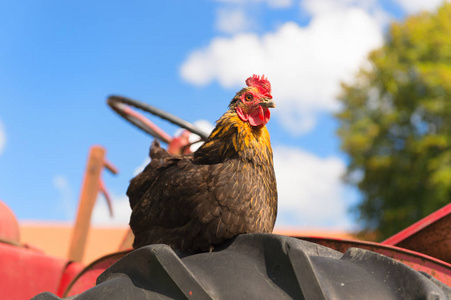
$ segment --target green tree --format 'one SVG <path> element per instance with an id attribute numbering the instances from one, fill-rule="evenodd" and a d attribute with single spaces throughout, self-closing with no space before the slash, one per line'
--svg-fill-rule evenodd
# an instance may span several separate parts
<path id="1" fill-rule="evenodd" d="M 376 230 L 381 238 L 386 238 L 451 202 L 451 4 L 445 4 L 434 13 L 425 13 L 407 18 L 404 22 L 391 24 L 384 46 L 369 55 L 369 66 L 361 70 L 352 84 L 342 84 L 342 91 L 339 98 L 344 108 L 337 114 L 340 126 L 338 132 L 342 142 L 341 147 L 350 156 L 350 162 L 345 179 L 349 183 L 357 185 L 363 196 L 362 202 L 354 208 L 366 230 Z"/>

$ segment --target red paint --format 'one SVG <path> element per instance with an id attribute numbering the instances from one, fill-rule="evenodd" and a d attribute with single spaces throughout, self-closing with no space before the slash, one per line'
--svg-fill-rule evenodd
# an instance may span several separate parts
<path id="1" fill-rule="evenodd" d="M 97 277 L 112 265 L 128 253 L 131 252 L 128 250 L 126 251 L 118 252 L 108 255 L 102 257 L 96 260 L 86 267 L 80 272 L 77 275 L 66 287 L 62 296 L 67 297 L 82 293 L 88 289 L 94 287 L 96 284 Z"/>
<path id="2" fill-rule="evenodd" d="M 60 297 L 63 297 L 64 293 L 68 287 L 69 285 L 84 268 L 85 267 L 81 264 L 77 262 L 69 262 L 66 267 L 62 276 L 56 295 Z"/>
<path id="3" fill-rule="evenodd" d="M 395 245 L 410 236 L 420 231 L 431 224 L 448 215 L 451 214 L 451 203 L 429 215 L 417 222 L 398 233 L 389 238 L 382 242 L 382 244 L 391 245 Z"/>
<path id="4" fill-rule="evenodd" d="M 77 263 L 70 263 L 66 260 L 52 257 L 45 255 L 42 251 L 31 246 L 19 244 L 19 227 L 16 219 L 13 213 L 4 203 L 0 201 L 0 299 L 29 299 L 39 293 L 48 291 L 61 296 L 60 291 L 63 285 L 74 278 L 77 273 L 82 269 L 82 265 Z"/>
<path id="5" fill-rule="evenodd" d="M 74 273 L 66 268 L 69 263 L 65 260 L 48 256 L 39 251 L 37 251 L 27 248 L 0 243 L 0 299 L 18 300 L 29 299 L 38 294 L 47 291 L 58 295 L 60 284 L 65 280 L 71 280 L 77 271 L 75 264 L 73 267 Z"/>
<path id="6" fill-rule="evenodd" d="M 396 246 L 419 252 L 438 258 L 451 264 L 451 203 L 410 226 L 382 242 L 382 244 Z"/>
<path id="7" fill-rule="evenodd" d="M 190 148 L 191 142 L 190 144 L 189 138 L 191 134 L 188 130 L 183 130 L 181 134 L 178 136 L 173 138 L 168 145 L 167 152 L 174 155 L 190 154 L 191 152 Z"/>
<path id="8" fill-rule="evenodd" d="M 12 244 L 18 245 L 20 240 L 20 232 L 18 223 L 16 218 L 14 214 L 10 208 L 6 204 L 0 200 L 0 241 L 6 242 Z"/>

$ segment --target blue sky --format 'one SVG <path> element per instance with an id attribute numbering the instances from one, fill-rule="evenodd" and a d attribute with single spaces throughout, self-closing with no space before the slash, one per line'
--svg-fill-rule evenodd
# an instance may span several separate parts
<path id="1" fill-rule="evenodd" d="M 107 96 L 113 94 L 125 95 L 161 108 L 191 122 L 206 120 L 213 124 L 226 109 L 229 101 L 244 84 L 244 80 L 254 73 L 267 75 L 273 86 L 273 95 L 278 107 L 272 111 L 272 118 L 268 125 L 272 140 L 279 191 L 279 210 L 278 227 L 292 226 L 348 229 L 356 227 L 352 217 L 347 213 L 348 207 L 359 199 L 358 192 L 339 181 L 346 167 L 346 157 L 339 151 L 339 141 L 335 134 L 337 124 L 331 115 L 340 108 L 335 98 L 341 80 L 350 80 L 370 50 L 381 45 L 388 23 L 424 9 L 433 10 L 441 1 L 306 0 L 138 1 L 78 1 L 77 2 L 35 1 L 0 1 L 0 199 L 12 208 L 19 220 L 70 221 L 74 219 L 89 146 L 98 144 L 107 148 L 107 158 L 121 171 L 116 177 L 104 172 L 104 180 L 113 198 L 116 214 L 116 220 L 109 221 L 103 199 L 99 199 L 94 214 L 95 224 L 127 224 L 128 206 L 125 191 L 136 170 L 145 163 L 151 138 L 120 119 L 106 105 Z M 176 127 L 151 119 L 171 134 L 175 134 Z"/>

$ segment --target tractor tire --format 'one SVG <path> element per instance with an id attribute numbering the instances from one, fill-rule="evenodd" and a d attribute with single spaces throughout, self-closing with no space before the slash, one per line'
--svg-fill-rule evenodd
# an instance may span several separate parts
<path id="1" fill-rule="evenodd" d="M 451 289 L 428 274 L 420 273 L 397 261 L 382 255 L 363 249 L 351 248 L 344 254 L 320 245 L 289 237 L 270 234 L 244 234 L 216 248 L 213 252 L 177 255 L 171 248 L 165 245 L 150 245 L 135 250 L 118 261 L 98 277 L 96 286 L 80 294 L 67 299 L 81 300 L 88 299 L 279 299 L 436 299 L 451 299 Z M 50 293 L 41 293 L 32 300 L 61 299 Z"/>

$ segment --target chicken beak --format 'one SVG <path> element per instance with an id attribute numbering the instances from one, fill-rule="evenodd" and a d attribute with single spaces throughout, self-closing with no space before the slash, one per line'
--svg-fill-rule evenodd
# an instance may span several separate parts
<path id="1" fill-rule="evenodd" d="M 259 104 L 263 107 L 271 108 L 275 108 L 276 106 L 273 100 L 271 99 L 273 98 L 264 98 L 262 102 Z"/>

